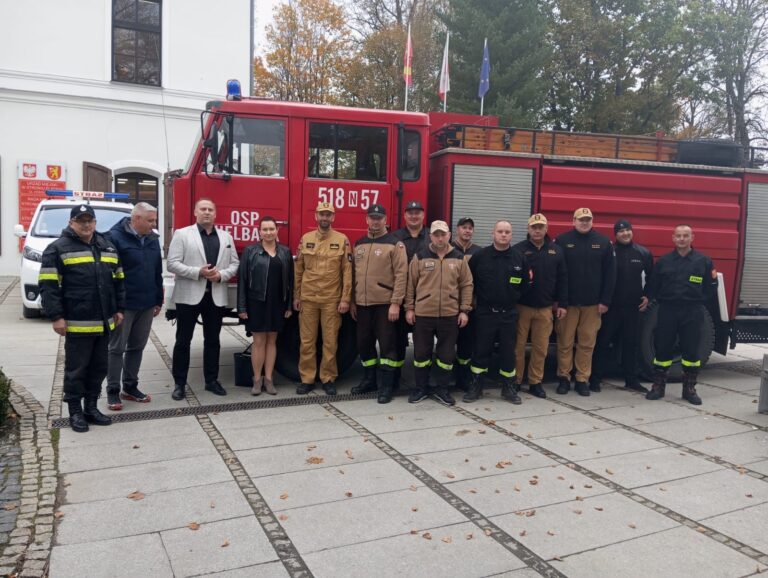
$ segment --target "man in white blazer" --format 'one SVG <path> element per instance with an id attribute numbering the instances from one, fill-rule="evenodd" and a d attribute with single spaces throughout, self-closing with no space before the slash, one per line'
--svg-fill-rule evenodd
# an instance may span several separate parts
<path id="1" fill-rule="evenodd" d="M 218 381 L 220 346 L 219 339 L 224 309 L 227 304 L 227 283 L 238 271 L 239 261 L 232 236 L 228 232 L 218 229 L 214 225 L 216 214 L 215 204 L 209 199 L 199 199 L 194 210 L 196 224 L 175 231 L 168 250 L 167 269 L 176 275 L 173 299 L 176 305 L 177 319 L 176 339 L 173 354 L 172 372 L 175 384 L 172 399 L 181 401 L 185 396 L 190 356 L 190 346 L 198 316 L 202 316 L 204 341 L 204 369 L 205 389 L 217 395 L 226 395 L 226 391 Z"/>

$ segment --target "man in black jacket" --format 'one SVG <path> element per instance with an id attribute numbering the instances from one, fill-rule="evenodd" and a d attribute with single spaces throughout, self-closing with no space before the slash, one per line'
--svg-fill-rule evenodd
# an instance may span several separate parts
<path id="1" fill-rule="evenodd" d="M 517 332 L 517 302 L 528 289 L 530 278 L 530 271 L 526 259 L 518 249 L 511 247 L 512 227 L 508 221 L 500 220 L 493 227 L 493 243 L 473 256 L 468 263 L 473 277 L 476 303 L 475 312 L 475 342 L 470 366 L 473 378 L 463 398 L 465 402 L 477 401 L 482 394 L 483 381 L 487 377 L 495 341 L 499 342 L 499 373 L 502 379 L 502 397 L 515 404 L 521 403 L 515 383 L 515 343 Z"/>
<path id="2" fill-rule="evenodd" d="M 590 208 L 580 208 L 575 211 L 573 219 L 574 229 L 557 237 L 557 242 L 564 250 L 568 274 L 568 303 L 567 316 L 556 323 L 558 364 L 557 374 L 559 382 L 556 393 L 567 394 L 570 389 L 571 371 L 576 366 L 575 389 L 582 397 L 591 395 L 588 383 L 591 374 L 592 356 L 602 316 L 609 308 L 615 284 L 615 260 L 612 246 L 608 238 L 593 230 L 593 216 Z M 574 343 L 577 339 L 576 352 L 574 357 Z"/>
<path id="3" fill-rule="evenodd" d="M 647 290 L 653 266 L 653 257 L 646 248 L 633 242 L 633 232 L 631 222 L 621 219 L 614 225 L 617 278 L 610 309 L 603 317 L 594 354 L 592 373 L 590 380 L 590 391 L 600 392 L 601 379 L 605 370 L 609 348 L 612 342 L 621 347 L 621 360 L 626 388 L 645 393 L 649 391 L 640 384 L 637 375 L 637 348 L 639 336 L 639 324 L 640 312 L 645 311 L 648 305 Z"/>
<path id="4" fill-rule="evenodd" d="M 126 306 L 123 323 L 110 335 L 107 383 L 107 401 L 109 410 L 118 411 L 122 409 L 122 400 L 146 403 L 151 402 L 151 396 L 138 389 L 138 376 L 144 350 L 151 331 L 153 318 L 161 311 L 163 300 L 162 269 L 162 258 L 158 235 L 154 230 L 157 225 L 157 209 L 144 201 L 134 205 L 130 218 L 126 217 L 114 225 L 107 235 L 119 252 L 125 275 Z"/>
<path id="5" fill-rule="evenodd" d="M 475 336 L 474 314 L 470 312 L 468 325 L 460 329 L 456 347 L 456 363 L 454 367 L 454 374 L 457 386 L 465 392 L 471 380 L 470 364 Z M 474 220 L 470 217 L 462 217 L 457 221 L 456 236 L 451 243 L 457 250 L 463 254 L 465 259 L 469 260 L 483 248 L 473 242 Z"/>
<path id="6" fill-rule="evenodd" d="M 531 268 L 533 283 L 529 291 L 520 298 L 517 306 L 518 316 L 517 337 L 515 350 L 517 375 L 516 380 L 518 387 L 522 384 L 525 365 L 525 349 L 530 331 L 531 352 L 528 367 L 528 380 L 530 394 L 540 398 L 546 398 L 546 394 L 541 384 L 544 373 L 544 366 L 553 326 L 553 317 L 560 320 L 566 316 L 568 304 L 568 277 L 563 249 L 547 236 L 548 222 L 544 214 L 536 213 L 528 219 L 528 238 L 514 246 L 522 252 Z"/>
<path id="7" fill-rule="evenodd" d="M 65 338 L 65 370 L 63 384 L 63 400 L 68 405 L 71 428 L 77 432 L 86 432 L 89 428 L 88 424 L 109 425 L 112 421 L 98 410 L 97 401 L 101 391 L 101 385 L 107 373 L 107 356 L 109 336 L 122 321 L 125 304 L 124 275 L 116 247 L 95 230 L 96 225 L 95 212 L 89 204 L 80 204 L 71 209 L 69 226 L 62 231 L 61 237 L 49 245 L 43 253 L 39 282 L 41 290 L 43 311 L 52 321 L 53 330 Z"/>
<path id="8" fill-rule="evenodd" d="M 659 258 L 654 267 L 648 293 L 649 299 L 659 302 L 658 321 L 655 333 L 655 349 L 653 385 L 651 391 L 645 395 L 647 400 L 657 400 L 665 396 L 667 370 L 671 366 L 675 342 L 679 339 L 683 372 L 683 399 L 694 405 L 701 405 L 702 401 L 695 389 L 698 371 L 701 365 L 699 349 L 699 329 L 702 318 L 706 313 L 704 306 L 708 301 L 717 297 L 718 282 L 717 273 L 710 258 L 692 248 L 694 234 L 690 225 L 682 224 L 675 228 L 673 236 L 675 250 Z"/>

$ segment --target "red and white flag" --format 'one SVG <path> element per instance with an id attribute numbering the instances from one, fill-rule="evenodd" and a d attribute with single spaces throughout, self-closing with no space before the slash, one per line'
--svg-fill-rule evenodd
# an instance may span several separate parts
<path id="1" fill-rule="evenodd" d="M 404 55 L 403 66 L 404 64 L 403 75 L 406 87 L 411 87 L 413 83 L 412 75 L 412 71 L 413 49 L 411 39 L 411 34 L 410 23 L 408 29 L 407 43 Z"/>
<path id="2" fill-rule="evenodd" d="M 444 110 L 447 100 L 447 94 L 450 90 L 449 65 L 449 43 L 450 33 L 447 33 L 441 69 L 439 85 L 439 95 L 444 104 Z"/>

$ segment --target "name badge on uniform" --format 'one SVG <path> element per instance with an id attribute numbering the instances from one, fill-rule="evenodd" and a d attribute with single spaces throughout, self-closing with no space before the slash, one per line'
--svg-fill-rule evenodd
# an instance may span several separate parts
<path id="1" fill-rule="evenodd" d="M 341 246 L 337 243 L 331 243 L 330 245 L 330 249 L 339 249 L 340 247 Z"/>
<path id="2" fill-rule="evenodd" d="M 510 276 L 509 283 L 512 284 L 517 285 L 521 284 L 522 280 L 522 278 L 520 277 L 516 277 L 512 276 L 511 278 Z"/>
<path id="3" fill-rule="evenodd" d="M 556 250 L 552 249 L 547 250 L 548 254 L 555 255 L 557 254 Z"/>
<path id="4" fill-rule="evenodd" d="M 308 242 L 307 244 L 306 242 L 306 248 L 311 249 L 313 249 L 315 247 L 315 243 Z"/>
<path id="5" fill-rule="evenodd" d="M 429 260 L 428 260 L 424 262 L 424 269 L 427 271 L 431 271 L 435 270 L 435 261 Z"/>
<path id="6" fill-rule="evenodd" d="M 592 244 L 592 246 L 590 246 L 594 249 L 599 249 L 603 247 L 599 244 Z"/>
<path id="7" fill-rule="evenodd" d="M 569 243 L 565 245 L 567 246 L 565 247 L 570 248 L 574 248 L 575 246 L 575 244 Z"/>
<path id="8" fill-rule="evenodd" d="M 689 281 L 693 283 L 700 284 L 702 283 L 703 279 L 702 277 L 698 276 L 691 275 L 689 278 Z"/>

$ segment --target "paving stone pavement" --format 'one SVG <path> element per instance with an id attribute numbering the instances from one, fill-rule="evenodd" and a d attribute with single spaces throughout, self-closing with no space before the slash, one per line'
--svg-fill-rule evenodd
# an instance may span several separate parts
<path id="1" fill-rule="evenodd" d="M 21 478 L 22 470 L 21 449 L 19 443 L 18 423 L 15 418 L 10 420 L 0 430 L 0 549 L 8 545 L 11 533 L 15 527 L 16 520 L 19 512 L 21 493 Z"/>
<path id="2" fill-rule="evenodd" d="M 702 406 L 695 408 L 679 399 L 679 385 L 671 385 L 664 401 L 649 402 L 609 381 L 600 394 L 555 396 L 551 382 L 545 385 L 551 396 L 543 401 L 524 393 L 520 407 L 500 400 L 498 390 L 490 390 L 476 403 L 445 407 L 432 400 L 410 405 L 402 395 L 386 405 L 345 395 L 361 375 L 358 367 L 339 381 L 340 397 L 295 398 L 293 384 L 278 378 L 279 396 L 250 397 L 248 389 L 232 386 L 232 354 L 242 348 L 243 332 L 235 328 L 222 331 L 222 380 L 230 395 L 221 399 L 202 390 L 201 335 L 195 336 L 189 394 L 183 403 L 170 400 L 169 356 L 175 329 L 161 317 L 155 321 L 140 378 L 154 398 L 151 404 L 127 404 L 117 415 L 121 421 L 85 434 L 50 427 L 61 415 L 62 344 L 45 321 L 20 319 L 20 304 L 11 279 L 0 279 L 0 363 L 14 380 L 14 404 L 20 416 L 21 506 L 10 535 L 17 541 L 0 555 L 0 575 L 13 571 L 23 576 L 357 576 L 644 576 L 749 576 L 768 569 L 768 415 L 757 414 L 758 361 L 768 348 L 741 345 L 726 358 L 716 356 L 701 375 Z"/>

